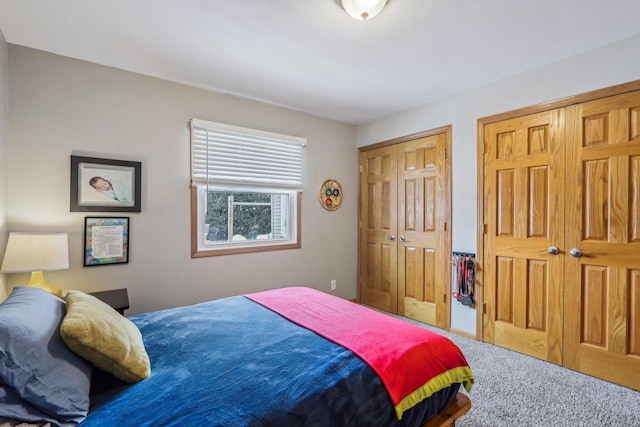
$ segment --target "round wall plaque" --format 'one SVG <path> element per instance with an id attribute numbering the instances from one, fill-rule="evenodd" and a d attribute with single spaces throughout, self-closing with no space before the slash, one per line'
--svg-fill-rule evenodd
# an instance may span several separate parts
<path id="1" fill-rule="evenodd" d="M 322 185 L 320 189 L 319 198 L 321 205 L 326 209 L 332 211 L 337 209 L 340 207 L 342 200 L 342 188 L 340 184 L 337 180 L 331 179 L 327 179 Z"/>

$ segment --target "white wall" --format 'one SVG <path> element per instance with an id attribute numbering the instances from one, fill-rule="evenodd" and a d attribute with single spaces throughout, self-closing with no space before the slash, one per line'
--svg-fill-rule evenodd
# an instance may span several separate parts
<path id="1" fill-rule="evenodd" d="M 496 114 L 610 86 L 640 79 L 640 36 L 636 36 L 614 44 L 576 56 L 435 102 L 370 123 L 358 127 L 357 143 L 359 147 L 450 124 L 452 125 L 452 175 L 453 183 L 452 218 L 452 247 L 454 251 L 476 252 L 477 244 L 476 234 L 477 178 L 477 119 Z M 452 309 L 452 328 L 475 334 L 475 311 L 454 302 Z"/>
<path id="2" fill-rule="evenodd" d="M 337 296 L 356 298 L 357 173 L 356 128 L 352 126 L 265 104 L 185 86 L 9 44 L 9 99 L 10 129 L 8 139 L 8 228 L 12 231 L 56 231 L 69 232 L 71 269 L 45 273 L 49 282 L 62 288 L 92 291 L 128 287 L 131 305 L 130 314 L 287 285 L 304 285 L 328 291 L 331 278 L 337 280 Z M 190 259 L 189 120 L 193 117 L 306 138 L 304 192 L 302 198 L 302 249 Z M 131 214 L 130 263 L 125 265 L 82 267 L 84 213 L 69 212 L 70 154 L 143 161 L 142 213 Z M 334 212 L 325 211 L 318 202 L 318 190 L 323 181 L 331 177 L 341 181 L 345 195 L 342 207 Z M 28 274 L 8 275 L 10 286 L 28 281 Z"/>
<path id="3" fill-rule="evenodd" d="M 1 29 L 0 29 L 0 261 L 4 253 L 8 234 L 7 229 L 7 191 L 6 187 L 7 175 L 7 164 L 6 160 L 7 154 L 8 104 L 8 47 Z M 7 295 L 6 276 L 0 273 L 0 301 L 3 301 Z"/>

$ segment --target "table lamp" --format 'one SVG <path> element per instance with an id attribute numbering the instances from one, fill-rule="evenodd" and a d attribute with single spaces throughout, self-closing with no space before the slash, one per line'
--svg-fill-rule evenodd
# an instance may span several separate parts
<path id="1" fill-rule="evenodd" d="M 62 298 L 62 290 L 47 283 L 44 279 L 43 271 L 69 269 L 68 240 L 67 233 L 10 232 L 1 269 L 1 273 L 14 273 L 31 272 L 31 279 L 27 285 L 44 289 Z"/>

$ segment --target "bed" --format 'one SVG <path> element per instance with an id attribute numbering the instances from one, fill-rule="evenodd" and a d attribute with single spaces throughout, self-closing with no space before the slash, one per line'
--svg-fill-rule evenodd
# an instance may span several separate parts
<path id="1" fill-rule="evenodd" d="M 190 425 L 226 426 L 397 426 L 450 425 L 470 407 L 469 399 L 458 391 L 462 385 L 469 391 L 473 382 L 473 375 L 461 352 L 450 340 L 427 330 L 316 290 L 305 288 L 283 288 L 138 315 L 127 319 L 92 297 L 76 291 L 74 296 L 91 303 L 91 312 L 112 310 L 105 316 L 112 322 L 127 322 L 133 325 L 132 336 L 140 338 L 137 357 L 148 360 L 148 377 L 122 380 L 86 361 L 87 354 L 71 351 L 71 364 L 84 361 L 89 367 L 89 390 L 85 381 L 81 387 L 90 396 L 86 412 L 65 410 L 61 418 L 31 394 L 8 384 L 16 379 L 0 371 L 0 416 L 10 419 L 21 419 L 34 424 L 97 426 Z M 95 324 L 82 327 L 100 347 L 103 335 L 131 327 L 94 328 Z M 65 323 L 75 312 L 68 303 L 60 315 L 60 323 L 49 336 L 52 340 L 65 333 Z M 16 405 L 31 406 L 31 415 L 17 418 Z M 5 303 L 0 305 L 0 336 L 6 322 Z M 42 299 L 53 299 L 38 289 L 38 313 L 42 312 Z M 72 374 L 64 373 L 63 378 L 87 375 L 85 367 Z M 97 364 L 111 372 L 113 366 Z M 75 348 L 65 340 L 63 347 Z M 60 300 L 49 305 L 65 304 Z"/>

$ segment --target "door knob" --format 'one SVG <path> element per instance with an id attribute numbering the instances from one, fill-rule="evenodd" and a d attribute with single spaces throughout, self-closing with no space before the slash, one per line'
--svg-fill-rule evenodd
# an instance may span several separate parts
<path id="1" fill-rule="evenodd" d="M 407 241 L 406 240 L 405 236 L 400 236 L 400 240 L 403 242 Z"/>
<path id="2" fill-rule="evenodd" d="M 570 255 L 573 257 L 579 258 L 583 256 L 583 254 L 586 254 L 579 248 L 572 248 L 570 251 Z"/>
<path id="3" fill-rule="evenodd" d="M 393 235 L 388 235 L 386 238 L 391 241 L 394 241 L 395 240 L 395 236 Z"/>
<path id="4" fill-rule="evenodd" d="M 550 246 L 547 250 L 547 253 L 551 255 L 558 255 L 559 253 L 560 252 L 558 247 L 554 246 Z"/>

